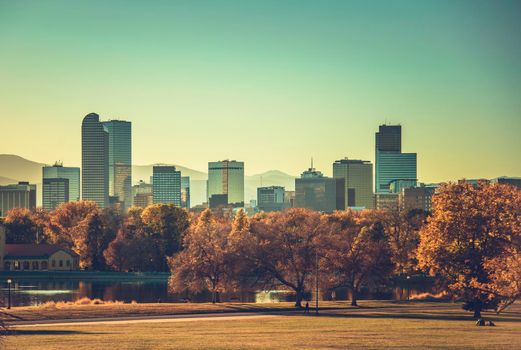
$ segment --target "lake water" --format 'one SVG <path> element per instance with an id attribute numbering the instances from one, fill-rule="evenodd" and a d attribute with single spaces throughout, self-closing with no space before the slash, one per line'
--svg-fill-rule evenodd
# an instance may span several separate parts
<path id="1" fill-rule="evenodd" d="M 185 294 L 168 293 L 168 281 L 164 279 L 148 280 L 150 279 L 123 281 L 106 280 L 59 279 L 55 280 L 23 279 L 14 279 L 11 288 L 11 306 L 38 305 L 50 301 L 74 301 L 86 297 L 93 299 L 97 298 L 106 301 L 122 301 L 128 303 L 134 301 L 141 303 L 172 302 L 207 302 L 211 301 L 211 293 Z M 263 302 L 294 301 L 294 295 L 290 292 L 282 290 L 274 291 L 241 294 L 227 293 L 221 295 L 221 301 Z M 426 292 L 434 292 L 432 286 L 427 285 L 423 287 L 405 288 L 390 288 L 380 291 L 370 293 L 366 291 L 360 295 L 360 299 L 373 299 L 402 300 Z M 8 288 L 7 283 L 3 281 L 1 290 L 3 295 L 1 299 L 7 306 Z M 338 300 L 344 300 L 349 298 L 347 291 L 338 291 L 334 297 Z M 330 299 L 332 295 L 326 295 L 323 299 Z"/>

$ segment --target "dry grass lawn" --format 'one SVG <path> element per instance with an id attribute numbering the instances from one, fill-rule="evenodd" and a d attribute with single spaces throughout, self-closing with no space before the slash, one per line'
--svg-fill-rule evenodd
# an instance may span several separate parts
<path id="1" fill-rule="evenodd" d="M 378 349 L 386 348 L 405 349 L 521 349 L 521 306 L 517 305 L 503 315 L 485 314 L 486 318 L 496 321 L 496 327 L 476 327 L 470 313 L 462 311 L 459 305 L 446 303 L 391 303 L 363 302 L 360 309 L 333 310 L 325 311 L 319 316 L 290 315 L 270 316 L 264 318 L 216 319 L 182 322 L 171 322 L 103 324 L 21 327 L 16 330 L 17 334 L 8 336 L 5 343 L 7 349 L 36 349 L 40 350 L 57 349 L 91 350 L 96 349 L 262 349 Z"/>

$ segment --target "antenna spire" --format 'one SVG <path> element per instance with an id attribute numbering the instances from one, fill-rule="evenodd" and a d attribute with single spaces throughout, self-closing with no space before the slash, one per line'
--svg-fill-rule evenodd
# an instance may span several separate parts
<path id="1" fill-rule="evenodd" d="M 313 157 L 311 157 L 311 169 L 313 169 Z"/>

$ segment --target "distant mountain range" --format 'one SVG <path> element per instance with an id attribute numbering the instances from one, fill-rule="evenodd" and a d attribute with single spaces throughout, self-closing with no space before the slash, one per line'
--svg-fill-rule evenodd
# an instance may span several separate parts
<path id="1" fill-rule="evenodd" d="M 27 181 L 37 185 L 38 199 L 38 205 L 41 205 L 41 199 L 42 167 L 47 164 L 31 161 L 16 155 L 0 154 L 0 185 L 16 183 L 19 181 Z M 245 176 L 245 201 L 248 202 L 252 199 L 256 199 L 256 191 L 257 187 L 264 186 L 278 185 L 283 186 L 288 190 L 294 190 L 294 181 L 295 177 L 277 170 L 271 170 L 263 173 L 249 176 Z M 191 206 L 203 203 L 206 199 L 206 187 L 207 173 L 191 169 L 180 165 L 174 164 L 178 170 L 180 170 L 183 176 L 190 176 L 191 188 Z M 133 183 L 143 180 L 149 183 L 153 165 L 133 165 Z"/>

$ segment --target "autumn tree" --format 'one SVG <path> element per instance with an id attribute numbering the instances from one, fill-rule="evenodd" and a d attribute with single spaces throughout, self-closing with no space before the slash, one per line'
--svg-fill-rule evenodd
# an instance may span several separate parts
<path id="1" fill-rule="evenodd" d="M 30 210 L 25 208 L 15 208 L 8 211 L 4 223 L 6 230 L 6 243 L 36 243 L 37 239 L 38 229 L 37 223 L 33 220 L 33 216 Z"/>
<path id="2" fill-rule="evenodd" d="M 101 261 L 103 249 L 101 248 L 103 231 L 103 225 L 100 213 L 97 210 L 91 213 L 75 227 L 72 238 L 73 244 L 72 248 L 76 253 L 80 255 L 80 267 L 88 269 L 98 270 L 102 269 Z"/>
<path id="3" fill-rule="evenodd" d="M 291 209 L 286 211 L 258 214 L 250 222 L 251 237 L 249 241 L 250 251 L 246 257 L 264 278 L 264 284 L 275 282 L 282 284 L 296 293 L 296 299 L 295 306 L 300 309 L 305 292 L 313 279 L 315 271 L 319 244 L 323 238 L 324 228 L 320 213 L 305 209 Z"/>
<path id="4" fill-rule="evenodd" d="M 391 251 L 395 273 L 399 275 L 404 275 L 416 272 L 417 268 L 417 263 L 416 254 L 420 239 L 419 234 L 420 230 L 424 223 L 427 217 L 426 212 L 420 209 L 404 210 L 393 209 L 395 210 L 380 212 L 375 211 L 371 215 L 376 217 L 383 222 Z"/>
<path id="5" fill-rule="evenodd" d="M 156 242 L 150 235 L 141 219 L 142 208 L 133 207 L 128 210 L 127 215 L 118 231 L 115 239 L 108 245 L 103 254 L 107 265 L 114 270 L 127 272 L 146 271 L 161 271 L 164 259 Z"/>
<path id="6" fill-rule="evenodd" d="M 187 211 L 172 204 L 154 204 L 144 209 L 141 214 L 141 219 L 149 234 L 156 242 L 160 250 L 160 254 L 165 257 L 161 270 L 168 270 L 167 256 L 171 256 L 180 250 L 184 233 L 189 224 Z"/>
<path id="7" fill-rule="evenodd" d="M 218 293 L 225 291 L 230 283 L 229 273 L 231 270 L 231 265 L 229 260 L 230 254 L 230 246 L 229 237 L 231 229 L 229 220 L 215 217 L 208 208 L 191 224 L 183 240 L 183 250 L 173 257 L 169 259 L 169 263 L 172 273 L 170 284 L 171 289 L 176 292 L 182 292 L 186 291 L 197 292 L 204 290 L 209 290 L 212 294 L 212 303 L 218 302 Z"/>
<path id="8" fill-rule="evenodd" d="M 514 284 L 510 284 L 508 279 L 518 277 L 521 228 L 521 191 L 508 185 L 479 183 L 475 186 L 467 182 L 445 184 L 439 188 L 433 198 L 432 213 L 420 233 L 420 245 L 418 249 L 418 259 L 420 267 L 441 278 L 452 292 L 463 299 L 465 309 L 474 311 L 474 317 L 480 317 L 482 310 L 494 308 L 508 295 L 519 294 L 510 292 L 519 287 Z"/>
<path id="9" fill-rule="evenodd" d="M 344 211 L 331 214 L 326 217 L 326 221 L 329 232 L 324 241 L 321 263 L 326 273 L 323 280 L 329 289 L 334 289 L 340 287 L 347 287 L 351 293 L 351 305 L 356 306 L 361 287 L 378 284 L 392 273 L 391 253 L 382 222 L 368 212 L 356 213 L 352 211 Z"/>
<path id="10" fill-rule="evenodd" d="M 86 219 L 89 215 L 99 210 L 95 201 L 77 201 L 75 202 L 69 202 L 59 205 L 50 215 L 48 229 L 48 241 L 53 244 L 58 244 L 71 249 L 74 245 L 74 236 L 76 235 L 75 231 L 81 222 Z"/>

